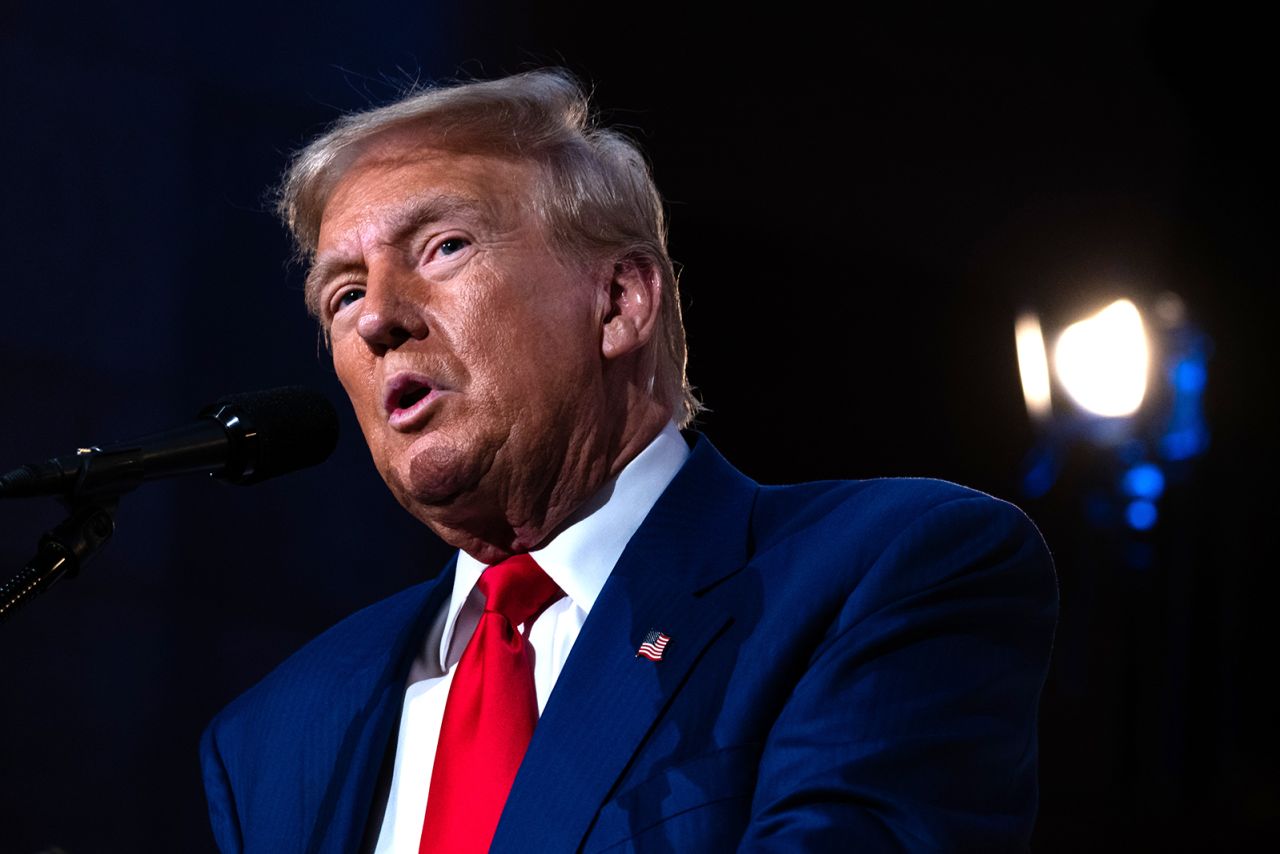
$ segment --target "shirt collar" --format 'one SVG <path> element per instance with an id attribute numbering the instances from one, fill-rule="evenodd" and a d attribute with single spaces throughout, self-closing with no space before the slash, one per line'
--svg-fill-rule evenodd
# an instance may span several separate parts
<path id="1" fill-rule="evenodd" d="M 543 547 L 529 553 L 584 614 L 589 612 L 630 539 L 691 453 L 674 422 L 669 422 L 655 439 L 569 518 L 558 533 Z M 447 670 L 448 648 L 459 615 L 486 566 L 463 551 L 459 551 L 449 612 L 442 637 L 440 654 L 441 668 Z"/>

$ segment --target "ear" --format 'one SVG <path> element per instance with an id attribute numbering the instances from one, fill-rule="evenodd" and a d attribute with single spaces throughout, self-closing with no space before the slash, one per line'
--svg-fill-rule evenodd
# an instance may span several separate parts
<path id="1" fill-rule="evenodd" d="M 656 267 L 645 258 L 627 257 L 615 263 L 609 287 L 609 304 L 603 320 L 602 353 L 606 359 L 613 359 L 641 349 L 651 339 L 657 324 L 660 302 L 662 297 L 660 276 Z"/>

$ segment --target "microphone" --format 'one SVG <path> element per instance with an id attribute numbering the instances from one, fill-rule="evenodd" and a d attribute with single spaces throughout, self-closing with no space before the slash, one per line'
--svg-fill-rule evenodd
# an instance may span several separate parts
<path id="1" fill-rule="evenodd" d="M 305 387 L 293 386 L 227 396 L 204 408 L 193 423 L 105 448 L 89 447 L 0 474 L 0 498 L 20 498 L 43 495 L 64 495 L 71 498 L 120 495 L 148 480 L 204 472 L 233 483 L 247 485 L 323 462 L 336 446 L 339 431 L 336 411 L 325 397 Z"/>

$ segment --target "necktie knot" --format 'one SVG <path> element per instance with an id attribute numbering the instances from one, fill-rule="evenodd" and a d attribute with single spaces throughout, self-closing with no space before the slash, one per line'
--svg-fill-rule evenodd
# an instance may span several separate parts
<path id="1" fill-rule="evenodd" d="M 514 627 L 527 623 L 551 604 L 566 595 L 529 554 L 518 554 L 484 570 L 477 584 L 486 599 L 484 610 L 502 614 Z"/>

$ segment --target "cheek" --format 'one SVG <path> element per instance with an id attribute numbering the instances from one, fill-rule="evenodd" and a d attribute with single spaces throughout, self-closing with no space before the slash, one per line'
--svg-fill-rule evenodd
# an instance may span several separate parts
<path id="1" fill-rule="evenodd" d="M 503 300 L 492 284 L 481 279 L 481 286 L 457 302 L 449 314 L 456 322 L 438 330 L 445 348 L 453 354 L 469 376 L 471 391 L 498 390 L 519 377 L 531 347 L 542 335 L 530 322 L 529 318 L 509 295 Z"/>
<path id="2" fill-rule="evenodd" d="M 467 313 L 468 342 L 475 345 L 470 356 L 514 377 L 544 377 L 549 373 L 574 374 L 584 367 L 599 343 L 599 327 L 595 320 L 596 309 L 592 295 L 584 286 L 580 289 L 568 286 L 559 281 L 540 281 L 535 279 L 525 283 L 522 292 L 472 307 Z"/>
<path id="3" fill-rule="evenodd" d="M 546 316 L 513 315 L 503 318 L 488 314 L 473 323 L 461 356 L 470 367 L 477 391 L 485 391 L 496 397 L 498 405 L 521 409 L 555 405 L 555 400 L 580 390 L 589 370 L 589 345 L 585 346 L 581 332 L 576 338 L 569 324 L 549 322 Z"/>
<path id="4" fill-rule="evenodd" d="M 332 357 L 333 365 L 336 375 L 354 404 L 359 408 L 361 398 L 366 395 L 372 374 L 370 361 L 361 358 L 360 344 L 351 340 L 353 336 L 346 336 L 333 342 Z"/>
<path id="5" fill-rule="evenodd" d="M 348 342 L 334 342 L 333 363 L 335 372 L 349 399 L 366 438 L 372 440 L 372 429 L 382 413 L 382 406 L 380 386 L 376 381 L 370 360 L 361 358 L 362 345 Z"/>

